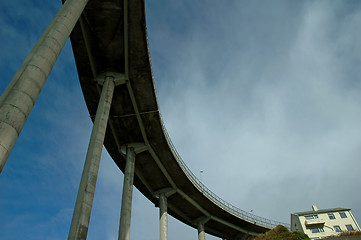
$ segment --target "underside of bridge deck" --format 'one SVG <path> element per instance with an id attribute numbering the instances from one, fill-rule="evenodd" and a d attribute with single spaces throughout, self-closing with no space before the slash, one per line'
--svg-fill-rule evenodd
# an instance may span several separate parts
<path id="1" fill-rule="evenodd" d="M 243 219 L 228 211 L 213 201 L 197 187 L 184 170 L 166 134 L 159 111 L 152 73 L 147 41 L 144 0 L 90 0 L 71 35 L 71 42 L 76 62 L 79 78 L 90 117 L 94 120 L 101 90 L 98 80 L 108 74 L 115 74 L 121 79 L 115 88 L 105 140 L 105 147 L 119 168 L 124 171 L 126 157 L 121 150 L 122 146 L 127 144 L 142 143 L 147 149 L 136 155 L 134 184 L 144 196 L 158 206 L 159 192 L 164 191 L 168 193 L 168 213 L 183 222 L 197 229 L 197 224 L 200 219 L 208 218 L 204 226 L 206 232 L 224 238 L 233 239 L 240 234 L 244 236 L 262 233 L 268 230 L 269 228 L 251 221 Z"/>

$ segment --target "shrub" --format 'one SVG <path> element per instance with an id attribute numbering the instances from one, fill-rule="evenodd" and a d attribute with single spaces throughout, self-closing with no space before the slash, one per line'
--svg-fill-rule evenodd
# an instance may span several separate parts
<path id="1" fill-rule="evenodd" d="M 289 232 L 289 230 L 285 227 L 281 225 L 278 225 L 278 226 L 271 230 L 254 238 L 254 240 L 303 240 L 301 239 L 309 240 L 309 238 L 306 234 L 299 232 Z"/>

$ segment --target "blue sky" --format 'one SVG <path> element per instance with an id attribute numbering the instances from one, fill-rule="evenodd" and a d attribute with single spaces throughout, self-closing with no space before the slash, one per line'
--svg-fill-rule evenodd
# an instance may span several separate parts
<path id="1" fill-rule="evenodd" d="M 263 217 L 289 223 L 290 213 L 307 210 L 315 203 L 319 209 L 338 207 L 350 207 L 357 220 L 361 222 L 361 192 L 357 189 L 361 182 L 359 171 L 361 163 L 361 80 L 361 33 L 357 30 L 361 22 L 361 3 L 357 1 L 305 1 L 217 0 L 183 1 L 147 0 L 146 8 L 149 45 L 156 88 L 161 112 L 170 135 L 178 151 L 191 170 L 199 177 L 202 169 L 202 181 L 219 196 L 238 207 Z M 0 230 L 2 239 L 66 239 L 92 126 L 82 95 L 69 41 L 58 60 L 28 120 L 0 177 Z M 0 93 L 4 90 L 34 44 L 61 5 L 60 1 L 32 0 L 26 1 L 14 0 L 10 1 L 0 0 Z M 105 151 L 103 152 L 88 235 L 88 239 L 117 239 L 123 176 Z M 135 189 L 133 208 L 131 239 L 158 239 L 158 210 Z M 171 218 L 169 222 L 169 239 L 179 240 L 196 238 L 196 231 Z M 216 239 L 207 235 L 207 239 Z"/>

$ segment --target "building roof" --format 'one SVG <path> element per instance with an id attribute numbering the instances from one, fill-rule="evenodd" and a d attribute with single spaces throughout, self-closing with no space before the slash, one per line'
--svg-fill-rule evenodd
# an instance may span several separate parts
<path id="1" fill-rule="evenodd" d="M 349 211 L 352 209 L 348 208 L 333 208 L 329 209 L 323 209 L 316 211 L 309 211 L 299 212 L 293 213 L 293 215 L 297 215 L 300 216 L 312 214 L 324 213 L 337 212 L 345 211 Z"/>

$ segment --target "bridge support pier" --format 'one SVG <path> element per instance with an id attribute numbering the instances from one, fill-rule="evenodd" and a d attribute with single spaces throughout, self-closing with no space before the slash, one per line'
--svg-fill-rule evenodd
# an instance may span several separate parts
<path id="1" fill-rule="evenodd" d="M 77 197 L 69 233 L 68 238 L 69 240 L 82 239 L 86 239 L 87 235 L 90 218 L 94 195 L 101 156 L 105 134 L 107 126 L 112 99 L 115 86 L 114 79 L 113 77 L 106 77 L 103 86 L 96 114 L 95 119 L 84 166 L 80 184 Z"/>
<path id="2" fill-rule="evenodd" d="M 119 232 L 118 239 L 121 240 L 129 240 L 130 233 L 131 213 L 132 203 L 133 183 L 134 179 L 135 161 L 135 152 L 134 147 L 126 147 L 126 162 L 124 174 L 123 190 L 122 199 L 121 212 L 119 228 Z"/>
<path id="3" fill-rule="evenodd" d="M 45 83 L 47 78 L 70 34 L 88 1 L 89 0 L 67 0 L 49 25 L 40 38 L 17 72 L 0 98 L 0 174 L 18 137 L 38 97 Z"/>
<path id="4" fill-rule="evenodd" d="M 198 240 L 205 240 L 205 230 L 204 226 L 210 219 L 211 218 L 206 216 L 204 217 L 199 218 L 194 222 L 197 224 L 198 234 Z"/>
<path id="5" fill-rule="evenodd" d="M 198 240 L 205 240 L 205 234 L 204 223 L 200 222 L 196 225 L 198 225 Z"/>
<path id="6" fill-rule="evenodd" d="M 167 198 L 176 193 L 176 190 L 169 187 L 170 188 L 164 188 L 159 190 L 154 193 L 157 198 L 159 198 L 159 218 L 160 240 L 168 240 L 168 207 Z"/>
<path id="7" fill-rule="evenodd" d="M 232 238 L 232 240 L 247 240 L 249 237 L 249 235 L 242 233 L 241 233 L 236 236 L 237 237 Z"/>
<path id="8" fill-rule="evenodd" d="M 160 227 L 160 240 L 168 240 L 168 225 L 167 206 L 167 198 L 164 192 L 159 195 L 159 209 Z"/>

